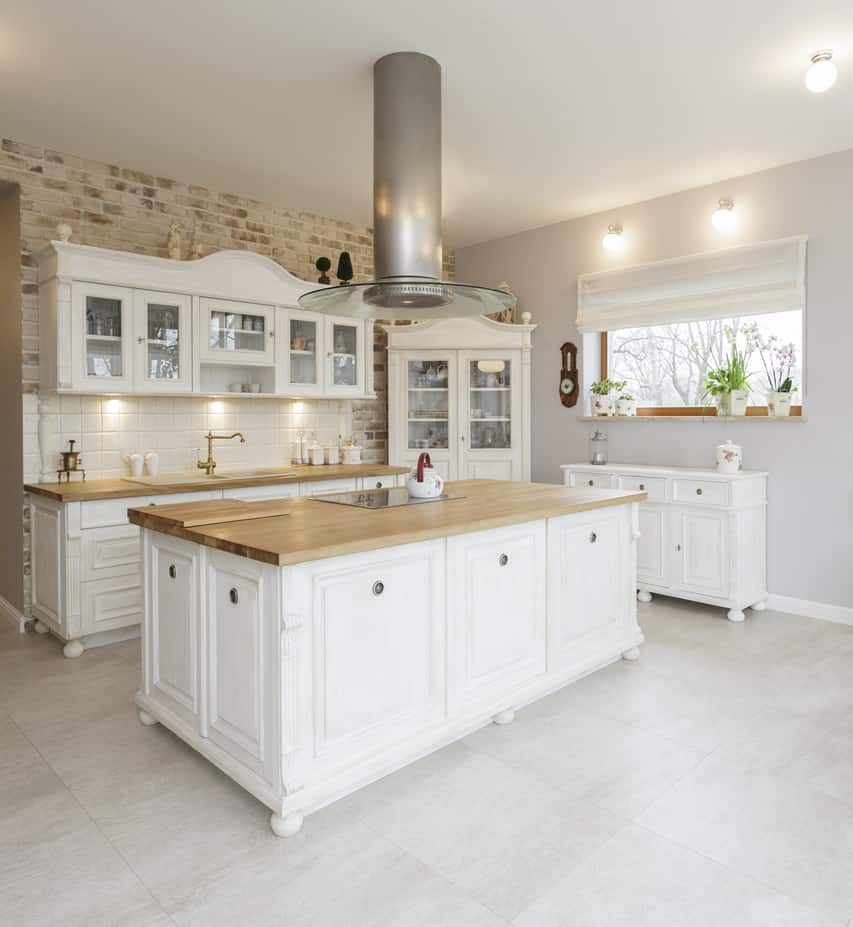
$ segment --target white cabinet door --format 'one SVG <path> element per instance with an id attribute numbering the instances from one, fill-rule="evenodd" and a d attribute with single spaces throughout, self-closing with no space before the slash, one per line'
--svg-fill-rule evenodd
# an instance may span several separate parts
<path id="1" fill-rule="evenodd" d="M 669 522 L 666 506 L 650 503 L 639 504 L 638 526 L 641 536 L 638 543 L 638 579 L 640 583 L 661 587 L 668 585 L 669 577 L 670 546 L 669 541 Z"/>
<path id="2" fill-rule="evenodd" d="M 275 739 L 272 733 L 277 717 L 278 680 L 276 674 L 275 625 L 278 615 L 276 588 L 276 568 L 220 551 L 208 553 L 206 576 L 206 619 L 207 717 L 202 732 L 214 743 L 269 781 L 273 780 Z"/>
<path id="3" fill-rule="evenodd" d="M 447 541 L 449 625 L 448 650 L 448 697 L 450 710 L 463 709 L 486 700 L 493 700 L 546 670 L 546 526 L 544 520 L 519 526 L 451 537 Z"/>
<path id="4" fill-rule="evenodd" d="M 150 531 L 146 538 L 148 565 L 145 616 L 145 691 L 148 696 L 198 729 L 200 709 L 199 674 L 199 634 L 200 626 L 199 603 L 199 546 Z"/>
<path id="5" fill-rule="evenodd" d="M 365 330 L 362 322 L 345 319 L 325 318 L 324 343 L 326 358 L 325 395 L 332 396 L 363 395 L 365 391 L 365 366 L 368 361 L 365 355 Z"/>
<path id="6" fill-rule="evenodd" d="M 191 300 L 189 296 L 149 291 L 134 291 L 135 348 L 134 353 L 134 389 L 141 392 L 192 392 L 191 322 Z"/>
<path id="7" fill-rule="evenodd" d="M 622 507 L 551 519 L 548 523 L 548 562 L 549 670 L 580 666 L 603 650 L 602 638 L 612 635 L 615 647 L 624 635 L 626 616 L 632 615 L 636 580 L 629 555 L 631 506 Z"/>
<path id="8" fill-rule="evenodd" d="M 200 361 L 208 364 L 273 365 L 275 361 L 273 334 L 275 315 L 275 307 L 202 297 L 199 301 L 200 321 L 198 336 L 198 350 Z"/>
<path id="9" fill-rule="evenodd" d="M 292 567 L 285 576 L 285 589 L 290 591 L 287 609 L 311 613 L 311 666 L 313 709 L 305 706 L 302 728 L 314 732 L 303 740 L 312 746 L 303 760 L 312 771 L 339 766 L 369 752 L 398 745 L 401 740 L 422 730 L 424 725 L 444 717 L 444 623 L 445 619 L 444 540 L 434 540 Z"/>
<path id="10" fill-rule="evenodd" d="M 284 386 L 281 390 L 287 395 L 322 395 L 324 385 L 324 338 L 325 330 L 323 317 L 313 313 L 295 309 L 285 309 L 284 314 L 286 329 L 286 344 L 280 346 L 284 355 L 283 374 Z"/>
<path id="11" fill-rule="evenodd" d="M 395 358 L 397 390 L 390 400 L 391 437 L 395 464 L 414 466 L 420 453 L 428 451 L 433 465 L 445 480 L 456 479 L 457 449 L 457 364 L 455 351 L 425 351 L 421 352 L 403 352 Z"/>
<path id="12" fill-rule="evenodd" d="M 492 352 L 483 350 L 458 352 L 458 404 L 459 414 L 458 475 L 460 479 L 488 478 L 519 481 L 522 477 L 521 438 L 522 434 L 520 378 L 521 374 L 521 352 L 514 350 Z"/>
<path id="13" fill-rule="evenodd" d="M 715 596 L 726 596 L 728 592 L 728 512 L 675 507 L 672 509 L 673 529 L 673 588 L 677 591 L 692 592 Z"/>
<path id="14" fill-rule="evenodd" d="M 72 382 L 75 390 L 87 390 L 99 392 L 127 392 L 133 389 L 132 351 L 133 339 L 132 312 L 133 292 L 130 288 L 79 282 L 72 283 Z"/>

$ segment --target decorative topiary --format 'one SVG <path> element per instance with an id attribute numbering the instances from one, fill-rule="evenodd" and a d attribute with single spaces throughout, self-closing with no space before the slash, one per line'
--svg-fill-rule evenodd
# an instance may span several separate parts
<path id="1" fill-rule="evenodd" d="M 340 254 L 337 268 L 336 275 L 342 284 L 348 284 L 354 275 L 351 259 L 349 253 L 345 251 Z"/>
<path id="2" fill-rule="evenodd" d="M 330 279 L 327 273 L 331 267 L 331 260 L 327 257 L 324 256 L 317 259 L 315 266 L 320 273 L 318 280 L 319 284 L 330 284 Z"/>

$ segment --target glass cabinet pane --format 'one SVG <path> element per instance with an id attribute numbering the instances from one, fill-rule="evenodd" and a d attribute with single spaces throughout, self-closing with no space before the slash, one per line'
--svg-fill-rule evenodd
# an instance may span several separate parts
<path id="1" fill-rule="evenodd" d="M 180 307 L 176 305 L 146 303 L 145 377 L 149 380 L 177 380 L 181 377 L 179 350 L 181 334 L 180 327 Z"/>
<path id="2" fill-rule="evenodd" d="M 507 449 L 512 447 L 511 424 L 511 361 L 501 359 L 482 359 L 469 362 L 469 394 L 470 448 L 475 449 Z"/>
<path id="3" fill-rule="evenodd" d="M 335 386 L 357 386 L 357 327 L 343 324 L 334 324 L 332 330 L 332 348 L 333 382 Z"/>
<path id="4" fill-rule="evenodd" d="M 123 373 L 122 330 L 122 300 L 118 298 L 86 296 L 86 376 L 103 377 L 121 377 Z"/>
<path id="5" fill-rule="evenodd" d="M 448 449 L 449 405 L 449 362 L 445 360 L 427 361 L 409 361 L 407 370 L 408 386 L 407 401 L 408 449 Z"/>
<path id="6" fill-rule="evenodd" d="M 212 350 L 235 351 L 251 351 L 262 352 L 266 350 L 265 327 L 265 317 L 257 315 L 214 310 L 210 312 L 209 331 L 209 346 Z"/>
<path id="7" fill-rule="evenodd" d="M 296 384 L 313 384 L 318 382 L 317 357 L 316 351 L 317 345 L 317 322 L 308 320 L 292 318 L 290 322 L 290 382 Z"/>

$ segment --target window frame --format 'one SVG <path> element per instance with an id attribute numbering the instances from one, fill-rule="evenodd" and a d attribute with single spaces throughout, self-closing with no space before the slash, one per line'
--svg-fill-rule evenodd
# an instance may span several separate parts
<path id="1" fill-rule="evenodd" d="M 653 417 L 713 417 L 717 415 L 716 406 L 637 407 L 636 416 Z M 599 362 L 600 380 L 609 377 L 609 340 L 607 331 L 601 331 L 600 336 L 600 358 Z M 769 413 L 766 405 L 747 406 L 746 417 L 768 417 Z M 790 417 L 799 417 L 803 415 L 803 404 L 795 405 L 791 404 Z"/>

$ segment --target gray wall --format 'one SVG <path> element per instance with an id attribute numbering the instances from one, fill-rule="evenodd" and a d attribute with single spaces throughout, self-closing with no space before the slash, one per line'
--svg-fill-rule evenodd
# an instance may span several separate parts
<path id="1" fill-rule="evenodd" d="M 21 367 L 22 329 L 20 264 L 21 259 L 20 197 L 18 185 L 0 183 L 0 333 L 0 438 L 2 445 L 0 452 L 0 561 L 0 594 L 21 613 L 24 607 L 23 584 L 23 489 L 21 389 Z"/>
<path id="2" fill-rule="evenodd" d="M 559 346 L 567 340 L 582 344 L 575 327 L 577 275 L 738 244 L 801 234 L 809 236 L 806 338 L 807 421 L 796 423 L 630 422 L 607 425 L 611 461 L 696 466 L 712 465 L 715 446 L 729 436 L 744 447 L 746 468 L 769 470 L 768 548 L 768 586 L 771 593 L 849 607 L 853 606 L 853 213 L 853 149 L 523 233 L 456 251 L 457 280 L 492 285 L 509 280 L 522 308 L 531 311 L 538 326 L 533 338 L 532 447 L 534 481 L 560 482 L 559 464 L 586 460 L 590 424 L 578 421 L 582 404 L 566 410 L 558 400 Z M 739 220 L 735 234 L 723 236 L 711 227 L 710 215 L 722 195 L 734 199 Z M 620 257 L 605 252 L 599 244 L 609 222 L 623 223 L 630 246 Z"/>

